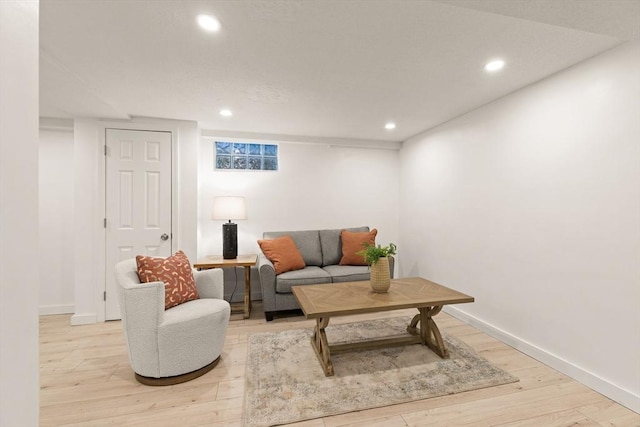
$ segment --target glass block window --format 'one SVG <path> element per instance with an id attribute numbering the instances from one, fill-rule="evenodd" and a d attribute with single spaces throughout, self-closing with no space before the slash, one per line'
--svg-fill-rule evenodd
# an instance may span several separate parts
<path id="1" fill-rule="evenodd" d="M 270 170 L 274 171 L 278 170 L 278 146 L 274 144 L 266 144 L 235 142 L 229 142 L 215 141 L 215 168 L 223 170 Z"/>

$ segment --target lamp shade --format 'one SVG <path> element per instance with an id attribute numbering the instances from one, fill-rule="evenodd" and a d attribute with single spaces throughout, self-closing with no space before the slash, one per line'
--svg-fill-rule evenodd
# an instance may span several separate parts
<path id="1" fill-rule="evenodd" d="M 212 220 L 222 220 L 247 219 L 246 206 L 245 197 L 227 196 L 221 196 L 219 197 L 215 197 L 213 203 Z"/>

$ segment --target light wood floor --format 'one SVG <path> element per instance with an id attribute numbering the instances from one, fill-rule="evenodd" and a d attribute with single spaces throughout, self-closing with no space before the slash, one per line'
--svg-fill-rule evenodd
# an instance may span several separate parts
<path id="1" fill-rule="evenodd" d="M 41 316 L 40 321 L 40 417 L 42 426 L 154 425 L 159 426 L 241 426 L 247 338 L 250 333 L 306 327 L 312 327 L 313 323 L 301 317 L 294 317 L 265 322 L 260 303 L 254 306 L 251 319 L 242 320 L 241 315 L 232 316 L 221 361 L 215 369 L 194 381 L 167 387 L 148 387 L 136 382 L 129 364 L 120 321 L 70 327 L 70 315 Z M 427 426 L 640 426 L 640 416 L 624 407 L 446 314 L 442 313 L 435 318 L 441 330 L 458 337 L 495 364 L 520 378 L 520 382 L 447 396 L 308 421 L 290 425 L 310 427 L 358 426 L 366 427 Z M 374 318 L 413 314 L 413 310 L 332 319 L 332 324 Z"/>

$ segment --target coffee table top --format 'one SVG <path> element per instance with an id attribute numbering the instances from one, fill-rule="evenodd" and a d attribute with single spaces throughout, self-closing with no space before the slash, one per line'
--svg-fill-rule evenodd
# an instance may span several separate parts
<path id="1" fill-rule="evenodd" d="M 375 293 L 371 290 L 369 281 L 336 283 L 313 285 L 293 286 L 292 290 L 304 313 L 307 318 L 316 318 L 366 313 L 392 310 L 474 302 L 473 297 L 419 277 L 391 279 L 391 286 L 388 293 Z"/>

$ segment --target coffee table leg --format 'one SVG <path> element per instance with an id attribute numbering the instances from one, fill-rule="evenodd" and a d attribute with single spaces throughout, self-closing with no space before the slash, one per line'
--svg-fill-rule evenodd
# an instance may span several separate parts
<path id="1" fill-rule="evenodd" d="M 413 335 L 420 335 L 421 341 L 422 344 L 427 346 L 442 358 L 448 358 L 449 354 L 443 341 L 442 336 L 435 322 L 432 317 L 436 315 L 442 310 L 443 306 L 436 306 L 432 307 L 424 307 L 418 308 L 419 314 L 415 315 L 407 328 L 408 332 Z M 416 327 L 420 322 L 420 328 Z"/>
<path id="2" fill-rule="evenodd" d="M 329 317 L 321 318 L 316 319 L 316 326 L 311 341 L 312 346 L 316 354 L 326 376 L 334 376 L 333 366 L 330 357 L 330 351 L 326 334 L 325 329 L 328 325 L 329 321 Z"/>
<path id="3" fill-rule="evenodd" d="M 420 314 L 416 314 L 411 321 L 409 326 L 407 328 L 407 332 L 408 332 L 413 335 L 418 335 L 419 333 L 419 329 L 418 331 L 417 325 L 420 321 Z"/>
<path id="4" fill-rule="evenodd" d="M 420 330 L 421 338 L 426 345 L 442 358 L 448 358 L 449 354 L 446 348 L 440 332 L 435 322 L 432 317 L 438 314 L 442 310 L 443 306 L 436 306 L 434 307 L 428 307 L 420 308 L 421 325 Z"/>

